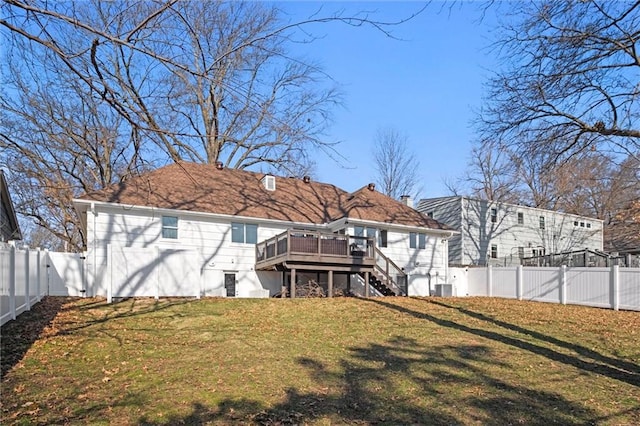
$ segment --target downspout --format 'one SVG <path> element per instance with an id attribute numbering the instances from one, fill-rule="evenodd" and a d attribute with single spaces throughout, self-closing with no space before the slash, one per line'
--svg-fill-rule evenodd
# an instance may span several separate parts
<path id="1" fill-rule="evenodd" d="M 444 239 L 443 238 L 444 252 L 443 256 L 444 262 L 444 267 L 445 283 L 449 283 L 448 272 L 449 274 L 448 259 L 448 239 L 450 236 Z"/>

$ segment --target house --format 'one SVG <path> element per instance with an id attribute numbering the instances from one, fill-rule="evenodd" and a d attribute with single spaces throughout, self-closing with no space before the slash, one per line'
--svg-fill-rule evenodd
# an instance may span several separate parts
<path id="1" fill-rule="evenodd" d="M 21 240 L 22 236 L 21 232 L 14 208 L 10 195 L 7 181 L 5 176 L 4 171 L 0 170 L 0 242 L 7 242 L 11 240 Z"/>
<path id="2" fill-rule="evenodd" d="M 418 202 L 417 209 L 426 215 L 460 232 L 449 240 L 449 261 L 451 265 L 485 265 L 489 264 L 505 266 L 522 263 L 520 259 L 541 258 L 546 255 L 584 250 L 603 251 L 603 220 L 518 205 L 459 196 L 435 198 L 423 199 Z"/>
<path id="3" fill-rule="evenodd" d="M 315 282 L 330 296 L 338 290 L 367 295 L 427 295 L 438 280 L 444 282 L 448 270 L 447 241 L 456 231 L 379 192 L 372 183 L 350 194 L 333 185 L 313 181 L 308 177 L 298 179 L 224 168 L 221 164 L 211 165 L 180 162 L 75 199 L 74 204 L 83 219 L 87 244 L 86 251 L 86 295 L 139 296 L 218 296 L 265 297 L 284 292 L 293 297 L 300 284 Z M 154 288 L 149 282 L 163 282 Z"/>

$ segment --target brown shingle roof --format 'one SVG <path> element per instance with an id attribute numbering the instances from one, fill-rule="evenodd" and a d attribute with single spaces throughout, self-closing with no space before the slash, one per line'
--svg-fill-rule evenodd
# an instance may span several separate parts
<path id="1" fill-rule="evenodd" d="M 102 190 L 86 194 L 81 199 L 123 204 L 271 219 L 306 223 L 323 224 L 345 217 L 349 218 L 441 229 L 451 229 L 444 225 L 389 197 L 365 187 L 351 194 L 333 185 L 311 181 L 307 183 L 300 179 L 276 177 L 276 191 L 267 191 L 261 181 L 265 174 L 233 169 L 218 169 L 213 165 L 180 162 L 164 167 Z"/>

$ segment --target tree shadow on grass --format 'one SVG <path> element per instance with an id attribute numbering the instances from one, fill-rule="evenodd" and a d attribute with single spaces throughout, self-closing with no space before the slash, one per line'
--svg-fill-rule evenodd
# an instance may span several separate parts
<path id="1" fill-rule="evenodd" d="M 0 331 L 1 337 L 0 342 L 1 380 L 16 365 L 20 362 L 33 343 L 41 337 L 42 333 L 61 312 L 73 310 L 83 312 L 94 310 L 102 310 L 106 307 L 114 308 L 94 319 L 80 322 L 73 321 L 57 320 L 56 328 L 49 336 L 65 335 L 72 334 L 76 331 L 97 325 L 103 324 L 118 318 L 127 318 L 167 309 L 177 305 L 191 303 L 195 299 L 185 298 L 172 298 L 159 300 L 137 299 L 123 299 L 109 305 L 105 299 L 50 296 L 46 296 L 29 311 L 24 312 L 14 320 L 3 325 Z M 121 340 L 117 335 L 111 335 L 116 340 Z"/>
<path id="2" fill-rule="evenodd" d="M 124 319 L 145 315 L 154 312 L 160 312 L 173 307 L 193 303 L 197 299 L 189 298 L 164 298 L 160 299 L 146 298 L 125 298 L 116 300 L 112 303 L 108 303 L 105 299 L 84 299 L 88 302 L 73 307 L 78 311 L 82 312 L 95 311 L 93 320 L 85 318 L 80 322 L 62 322 L 59 329 L 55 335 L 69 335 L 85 329 L 107 324 L 115 320 Z M 110 333 L 105 328 L 100 328 L 95 330 L 117 341 L 119 345 L 122 345 L 121 337 L 116 334 Z"/>
<path id="3" fill-rule="evenodd" d="M 14 320 L 8 322 L 1 327 L 0 332 L 2 337 L 0 342 L 1 380 L 17 364 L 21 361 L 26 353 L 33 344 L 40 336 L 42 332 L 64 308 L 64 305 L 77 298 L 46 296 L 39 302 L 32 306 L 31 310 L 24 312 Z"/>
<path id="4" fill-rule="evenodd" d="M 623 372 L 629 373 L 628 379 L 633 379 L 630 383 L 640 387 L 640 366 L 634 363 L 610 357 L 580 345 L 562 340 L 554 337 L 513 324 L 490 317 L 484 314 L 461 307 L 451 305 L 439 301 L 431 300 L 428 302 L 447 308 L 452 309 L 476 319 L 491 323 L 515 332 L 530 336 L 540 341 L 549 343 L 559 347 L 571 350 L 582 356 L 610 366 Z"/>
<path id="5" fill-rule="evenodd" d="M 139 420 L 139 425 L 180 424 L 242 424 L 289 425 L 320 421 L 336 424 L 413 424 L 450 425 L 474 423 L 503 425 L 512 424 L 546 425 L 556 423 L 571 425 L 594 423 L 598 416 L 593 410 L 553 392 L 533 389 L 500 379 L 497 375 L 508 366 L 497 359 L 491 348 L 483 345 L 437 346 L 424 344 L 412 339 L 396 336 L 385 342 L 350 348 L 349 354 L 341 359 L 338 366 L 307 357 L 299 357 L 296 362 L 305 369 L 314 382 L 313 389 L 288 388 L 282 402 L 269 406 L 256 400 L 244 399 L 225 399 L 218 406 L 209 408 L 201 402 L 193 403 L 191 412 L 185 416 L 173 416 L 159 421 L 144 417 Z"/>
<path id="6" fill-rule="evenodd" d="M 472 327 L 426 313 L 417 311 L 385 301 L 372 299 L 365 300 L 412 316 L 416 318 L 426 320 L 441 326 L 462 331 L 525 350 L 558 362 L 569 365 L 584 371 L 595 373 L 636 386 L 640 386 L 640 374 L 637 373 L 638 367 L 632 364 L 606 357 L 593 351 L 581 348 L 540 333 L 536 333 L 508 323 L 491 320 L 490 322 L 514 331 L 518 331 L 540 340 L 543 344 L 534 343 L 521 339 L 485 329 Z M 585 360 L 573 355 L 569 355 L 543 345 L 544 344 L 553 343 L 561 347 L 572 349 L 590 360 Z M 481 314 L 474 313 L 473 317 L 487 321 L 487 317 Z M 451 306 L 437 302 L 431 302 L 451 309 Z M 470 316 L 473 311 L 462 312 Z"/>

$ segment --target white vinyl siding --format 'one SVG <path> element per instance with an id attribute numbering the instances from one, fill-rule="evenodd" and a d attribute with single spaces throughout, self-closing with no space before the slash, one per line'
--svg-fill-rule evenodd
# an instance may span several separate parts
<path id="1" fill-rule="evenodd" d="M 113 259 L 119 258 L 124 250 L 135 251 L 139 249 L 154 252 L 160 256 L 178 251 L 188 251 L 199 272 L 201 293 L 206 296 L 219 296 L 224 289 L 224 273 L 236 273 L 238 281 L 238 297 L 248 297 L 264 289 L 269 289 L 272 295 L 280 290 L 281 273 L 274 271 L 255 271 L 256 253 L 253 241 L 261 242 L 292 228 L 300 228 L 305 226 L 284 222 L 258 221 L 249 224 L 243 218 L 233 222 L 244 226 L 237 226 L 235 231 L 238 238 L 243 227 L 244 243 L 232 243 L 233 228 L 230 220 L 190 212 L 162 213 L 152 209 L 127 209 L 117 206 L 97 206 L 95 215 L 89 211 L 87 215 L 88 246 L 87 251 L 87 295 L 106 295 L 108 244 L 112 246 Z M 445 276 L 447 257 L 442 235 L 425 232 L 424 243 L 425 249 L 409 249 L 408 230 L 398 229 L 388 224 L 379 224 L 385 226 L 387 247 L 381 247 L 382 252 L 389 257 L 410 276 L 417 275 Z M 179 217 L 179 247 L 175 240 L 162 238 L 162 216 Z M 410 287 L 410 295 L 424 295 L 419 287 Z M 348 224 L 345 231 L 351 235 L 355 230 Z M 188 291 L 192 291 L 194 283 L 184 283 L 191 286 Z M 378 229 L 378 239 L 383 233 Z M 325 229 L 329 233 L 335 230 Z"/>

